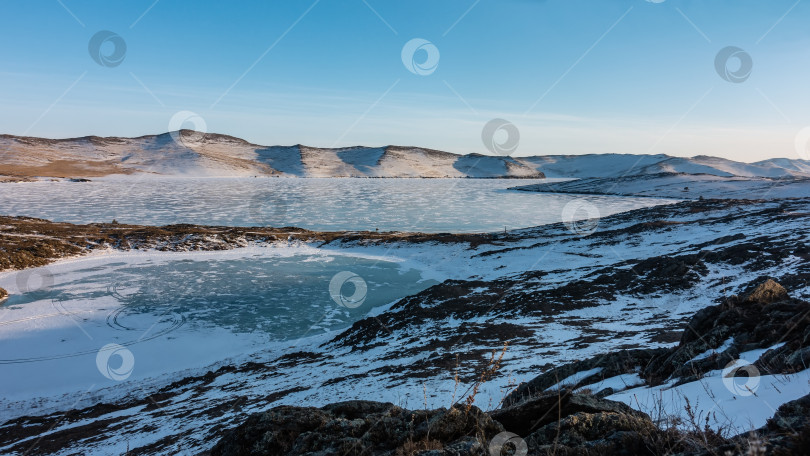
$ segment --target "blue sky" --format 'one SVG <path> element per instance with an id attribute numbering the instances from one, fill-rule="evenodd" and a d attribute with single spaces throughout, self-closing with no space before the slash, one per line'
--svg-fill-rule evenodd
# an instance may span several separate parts
<path id="1" fill-rule="evenodd" d="M 191 111 L 204 120 L 207 131 L 233 135 L 264 145 L 301 143 L 321 147 L 356 145 L 416 145 L 463 153 L 488 153 L 481 140 L 482 127 L 492 118 L 504 118 L 520 129 L 519 155 L 601 153 L 664 153 L 683 156 L 709 154 L 748 162 L 771 157 L 798 158 L 794 141 L 798 132 L 810 124 L 810 90 L 807 83 L 810 66 L 810 1 L 668 0 L 658 3 L 642 0 L 449 0 L 441 1 L 323 0 L 232 2 L 160 0 L 104 2 L 69 0 L 2 1 L 0 20 L 0 123 L 3 133 L 48 137 L 133 136 L 164 132 L 177 112 Z M 439 52 L 438 66 L 428 75 L 413 74 L 402 61 L 402 47 L 415 37 L 431 42 Z M 113 32 L 127 44 L 123 62 L 115 67 L 96 63 L 87 48 L 92 37 L 102 30 Z M 724 80 L 715 68 L 716 55 L 726 46 L 736 46 L 752 58 L 750 77 L 737 83 Z M 96 55 L 110 55 L 115 45 L 107 41 Z M 427 57 L 424 49 L 414 55 L 417 65 Z M 730 59 L 727 68 L 736 72 L 740 60 Z"/>

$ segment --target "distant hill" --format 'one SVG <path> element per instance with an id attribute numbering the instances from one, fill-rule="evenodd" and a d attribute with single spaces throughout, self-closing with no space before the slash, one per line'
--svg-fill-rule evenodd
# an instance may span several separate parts
<path id="1" fill-rule="evenodd" d="M 157 175 L 215 177 L 262 176 L 293 177 L 375 177 L 474 178 L 611 177 L 668 172 L 725 176 L 761 177 L 810 176 L 810 162 L 799 160 L 773 159 L 751 164 L 704 156 L 685 158 L 657 155 L 607 154 L 522 157 L 494 156 L 475 154 L 460 155 L 426 148 L 396 146 L 374 147 L 318 148 L 301 145 L 287 146 L 265 146 L 253 144 L 238 138 L 219 134 L 200 134 L 187 130 L 132 138 L 94 136 L 66 139 L 52 139 L 0 135 L 0 175 L 22 177 L 95 177 L 116 174 L 148 173 Z"/>
<path id="2" fill-rule="evenodd" d="M 207 134 L 202 137 L 191 131 L 184 131 L 131 138 L 107 137 L 86 137 L 60 140 L 0 135 L 0 174 L 18 176 L 64 177 L 90 177 L 114 174 L 148 173 L 177 176 L 359 177 L 494 178 L 543 178 L 543 174 L 529 165 L 507 156 L 463 155 L 415 147 L 386 146 L 382 147 L 315 148 L 301 145 L 287 146 L 263 146 L 225 135 Z"/>
<path id="3" fill-rule="evenodd" d="M 695 174 L 706 174 L 723 177 L 810 177 L 810 161 L 794 159 L 771 159 L 749 164 L 716 157 L 700 156 L 688 158 L 663 155 L 603 154 L 590 154 L 588 155 L 555 155 L 519 158 L 522 162 L 543 173 L 548 177 L 609 178 L 666 173 Z"/>

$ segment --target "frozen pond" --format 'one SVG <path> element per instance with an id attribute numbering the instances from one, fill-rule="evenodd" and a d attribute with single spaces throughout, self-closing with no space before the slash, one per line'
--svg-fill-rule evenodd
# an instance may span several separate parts
<path id="1" fill-rule="evenodd" d="M 400 262 L 323 252 L 257 248 L 215 253 L 139 253 L 91 257 L 18 272 L 0 274 L 0 286 L 11 291 L 11 296 L 0 308 L 0 388 L 7 397 L 45 394 L 48 390 L 114 383 L 96 368 L 99 350 L 107 344 L 119 344 L 131 353 L 134 369 L 123 372 L 135 379 L 163 373 L 203 367 L 232 357 L 265 349 L 286 350 L 302 338 L 342 329 L 367 315 L 373 309 L 429 287 L 437 281 L 423 280 L 419 271 Z M 126 365 L 126 358 L 121 358 L 114 367 Z M 53 382 L 50 373 L 58 374 L 59 382 Z"/>
<path id="2" fill-rule="evenodd" d="M 121 223 L 153 225 L 184 223 L 211 225 L 256 226 L 293 226 L 316 230 L 364 230 L 442 232 L 491 232 L 561 222 L 564 206 L 579 196 L 543 194 L 506 190 L 510 187 L 539 183 L 544 180 L 504 179 L 297 179 L 275 178 L 113 178 L 90 182 L 48 182 L 0 184 L 0 206 L 4 215 L 22 215 L 75 223 L 109 222 L 114 219 Z M 597 207 L 601 216 L 671 202 L 662 199 L 586 196 L 587 201 Z"/>

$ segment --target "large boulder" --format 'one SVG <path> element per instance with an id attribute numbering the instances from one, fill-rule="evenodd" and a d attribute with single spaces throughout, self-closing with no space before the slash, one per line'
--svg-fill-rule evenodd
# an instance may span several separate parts
<path id="1" fill-rule="evenodd" d="M 769 453 L 775 456 L 800 455 L 810 454 L 810 395 L 788 402 L 782 405 L 777 409 L 776 413 L 759 432 L 766 438 L 762 439 L 767 441 Z"/>
<path id="2" fill-rule="evenodd" d="M 768 420 L 764 429 L 766 433 L 776 434 L 774 435 L 796 433 L 801 430 L 806 428 L 810 428 L 810 395 L 788 402 L 780 406 L 773 417 Z"/>
<path id="3" fill-rule="evenodd" d="M 763 283 L 758 286 L 750 293 L 746 297 L 744 301 L 764 304 L 768 304 L 777 301 L 786 299 L 789 297 L 786 289 L 772 279 L 768 279 Z"/>
<path id="4" fill-rule="evenodd" d="M 666 440 L 648 415 L 630 408 L 626 404 L 586 395 L 572 393 L 563 390 L 558 392 L 532 396 L 517 404 L 491 412 L 492 417 L 502 424 L 506 430 L 523 437 L 529 454 L 536 455 L 588 455 L 592 454 L 629 455 L 649 453 L 649 448 L 655 446 L 655 442 Z"/>
<path id="5" fill-rule="evenodd" d="M 623 403 L 581 394 L 573 394 L 568 391 L 564 390 L 559 392 L 547 393 L 530 397 L 519 403 L 489 413 L 497 421 L 503 425 L 506 430 L 525 437 L 538 429 L 550 423 L 555 423 L 561 418 L 581 413 L 592 414 L 607 413 L 630 416 L 650 420 L 646 414 L 635 410 Z"/>
<path id="6" fill-rule="evenodd" d="M 527 448 L 535 454 L 596 454 L 629 455 L 648 454 L 652 441 L 651 436 L 662 433 L 649 418 L 622 413 L 610 412 L 589 413 L 579 412 L 543 426 L 526 437 Z"/>
<path id="7" fill-rule="evenodd" d="M 0 287 L 0 302 L 8 298 L 9 294 L 4 288 Z"/>

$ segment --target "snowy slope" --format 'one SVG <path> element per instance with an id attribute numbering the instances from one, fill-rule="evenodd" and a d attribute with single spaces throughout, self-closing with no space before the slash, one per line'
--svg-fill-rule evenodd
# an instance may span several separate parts
<path id="1" fill-rule="evenodd" d="M 810 180 L 806 177 L 788 177 L 776 178 L 754 177 L 727 177 L 705 174 L 660 173 L 632 175 L 622 178 L 590 178 L 517 186 L 516 189 L 526 191 L 575 194 L 638 196 L 661 198 L 688 199 L 711 198 L 755 199 L 806 197 L 810 192 Z"/>
<path id="2" fill-rule="evenodd" d="M 789 177 L 793 176 L 804 177 L 810 176 L 810 161 L 787 159 L 772 159 L 749 164 L 716 157 L 700 156 L 688 158 L 663 155 L 597 154 L 589 155 L 557 155 L 534 157 L 524 157 L 517 159 L 543 173 L 546 177 L 611 178 L 662 173 L 707 174 L 724 177 Z"/>
<path id="3" fill-rule="evenodd" d="M 810 177 L 810 162 L 790 159 L 772 159 L 750 164 L 715 157 L 701 156 L 687 158 L 662 155 L 602 154 L 517 157 L 472 154 L 462 155 L 416 147 L 389 146 L 379 147 L 315 148 L 302 145 L 286 146 L 263 146 L 250 143 L 241 139 L 219 134 L 205 134 L 183 131 L 131 138 L 88 137 L 58 140 L 0 135 L 0 175 L 13 176 L 70 177 L 89 177 L 116 174 L 147 173 L 164 175 L 233 177 L 248 176 L 311 177 L 462 177 L 485 178 L 500 177 L 521 178 L 560 177 L 583 178 L 611 178 L 664 173 L 705 174 L 723 177 Z"/>
<path id="4" fill-rule="evenodd" d="M 262 146 L 224 135 L 210 134 L 203 135 L 186 131 L 132 138 L 108 138 L 90 137 L 58 140 L 0 135 L 0 175 L 56 177 L 88 177 L 115 174 L 147 173 L 163 175 L 206 177 L 237 177 L 260 176 L 301 177 L 513 177 L 543 178 L 534 168 L 511 158 L 477 155 L 460 155 L 420 148 L 391 146 L 381 147 L 317 148 L 300 145 L 290 146 Z"/>
<path id="5" fill-rule="evenodd" d="M 555 155 L 532 157 L 520 157 L 520 161 L 541 170 L 549 178 L 570 177 L 576 177 L 580 178 L 591 177 L 618 177 L 630 173 L 637 173 L 642 168 L 653 165 L 667 159 L 667 155 L 640 155 L 618 154 L 590 154 L 586 155 Z"/>

